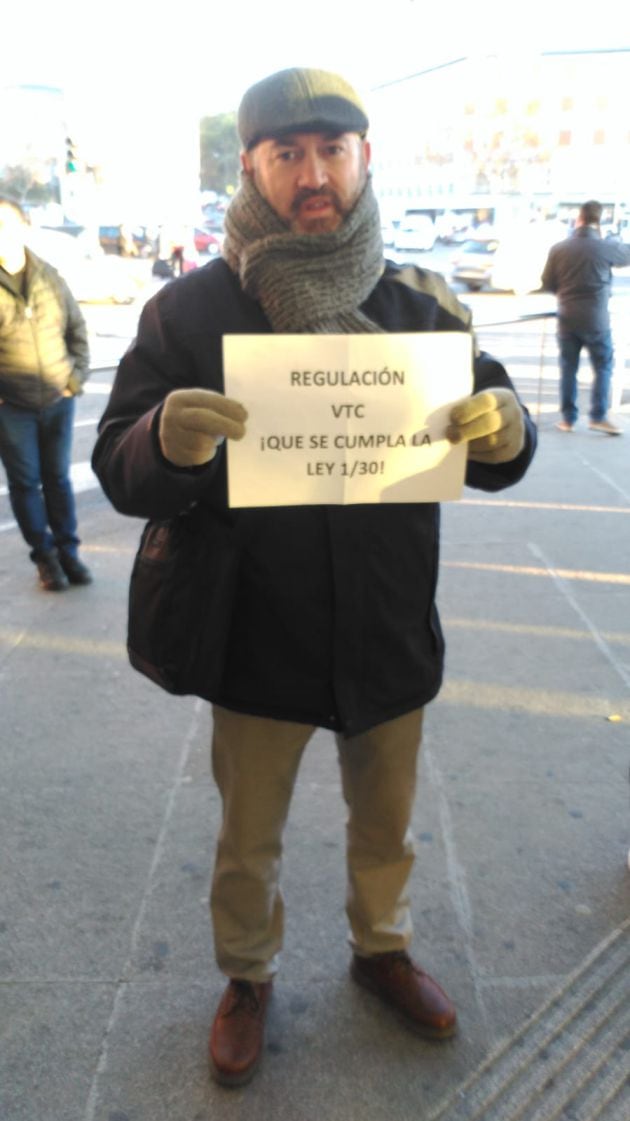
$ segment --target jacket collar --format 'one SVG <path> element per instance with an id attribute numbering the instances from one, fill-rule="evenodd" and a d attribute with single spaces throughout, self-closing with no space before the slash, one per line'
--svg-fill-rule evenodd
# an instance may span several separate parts
<path id="1" fill-rule="evenodd" d="M 34 277 L 43 272 L 46 263 L 29 249 L 25 246 L 25 263 L 23 275 L 24 277 L 24 291 L 20 285 L 20 282 L 13 279 L 12 274 L 7 273 L 4 269 L 0 268 L 0 284 L 13 295 L 19 298 L 23 298 L 25 292 L 29 294 Z"/>
<path id="2" fill-rule="evenodd" d="M 16 275 L 7 272 L 4 268 L 0 267 L 0 285 L 17 298 L 21 298 L 23 295 L 21 284 L 22 278 L 25 274 L 25 270 L 22 270 Z"/>

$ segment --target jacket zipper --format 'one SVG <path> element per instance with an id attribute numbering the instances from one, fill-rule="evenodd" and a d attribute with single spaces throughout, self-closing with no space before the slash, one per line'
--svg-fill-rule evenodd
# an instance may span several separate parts
<path id="1" fill-rule="evenodd" d="M 33 309 L 28 301 L 24 299 L 24 311 L 25 317 L 29 322 L 32 334 L 33 341 L 36 354 L 40 380 L 40 408 L 42 408 L 44 399 L 43 390 L 44 381 L 43 376 L 43 369 L 37 331 L 33 316 Z"/>

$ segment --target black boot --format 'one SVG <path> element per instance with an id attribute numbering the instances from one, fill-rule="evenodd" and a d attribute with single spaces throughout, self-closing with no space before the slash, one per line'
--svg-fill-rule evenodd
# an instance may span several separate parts
<path id="1" fill-rule="evenodd" d="M 36 561 L 40 586 L 47 591 L 61 591 L 68 588 L 68 580 L 60 563 L 59 557 L 56 552 L 50 552 L 41 557 Z"/>
<path id="2" fill-rule="evenodd" d="M 77 557 L 67 553 L 61 552 L 59 556 L 60 565 L 70 583 L 74 585 L 86 585 L 92 583 L 93 578 L 90 571 L 84 563 Z"/>

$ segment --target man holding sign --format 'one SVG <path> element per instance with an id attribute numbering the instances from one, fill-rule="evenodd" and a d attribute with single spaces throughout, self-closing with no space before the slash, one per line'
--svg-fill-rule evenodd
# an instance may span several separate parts
<path id="1" fill-rule="evenodd" d="M 261 1058 L 266 1014 L 283 938 L 283 903 L 279 881 L 284 827 L 302 752 L 317 727 L 329 728 L 336 736 L 348 822 L 348 912 L 353 979 L 393 1007 L 414 1031 L 437 1041 L 454 1035 L 457 1015 L 448 996 L 408 955 L 412 932 L 408 884 L 414 857 L 410 827 L 424 706 L 438 694 L 442 678 L 444 645 L 435 603 L 440 507 L 421 477 L 428 447 L 440 442 L 460 456 L 466 484 L 492 492 L 520 481 L 535 453 L 536 431 L 500 362 L 467 346 L 462 394 L 449 398 L 446 348 L 423 352 L 425 386 L 409 390 L 413 358 L 382 362 L 398 336 L 470 333 L 470 316 L 438 275 L 385 262 L 369 169 L 368 118 L 357 94 L 342 78 L 324 71 L 295 69 L 275 73 L 246 91 L 238 115 L 243 171 L 241 185 L 226 214 L 223 258 L 168 285 L 144 309 L 135 341 L 121 362 L 94 453 L 93 465 L 112 503 L 124 514 L 171 520 L 186 511 L 203 512 L 209 565 L 221 564 L 221 591 L 209 607 L 199 591 L 199 648 L 213 653 L 195 657 L 171 691 L 197 693 L 213 703 L 212 764 L 224 806 L 211 897 L 217 963 L 230 980 L 210 1031 L 210 1061 L 217 1081 L 229 1086 L 249 1081 Z M 399 449 L 408 457 L 390 488 L 317 502 L 317 488 L 296 504 L 284 492 L 282 456 L 302 451 L 305 436 L 316 441 L 312 475 L 351 477 L 388 470 Z M 230 500 L 229 479 L 252 432 L 258 461 L 248 504 Z M 379 363 L 342 362 L 329 337 L 348 336 L 349 347 L 369 335 Z M 277 367 L 292 336 L 306 336 L 312 359 Z M 323 423 L 307 432 L 310 409 L 300 407 L 309 391 L 321 394 Z M 174 606 L 166 636 L 186 643 Z M 401 401 L 400 412 L 384 421 L 391 390 Z M 426 406 L 418 423 L 412 402 L 426 391 Z M 263 464 L 276 463 L 273 498 Z M 227 377 L 245 387 L 238 398 L 226 391 Z M 409 461 L 419 478 L 409 491 Z"/>

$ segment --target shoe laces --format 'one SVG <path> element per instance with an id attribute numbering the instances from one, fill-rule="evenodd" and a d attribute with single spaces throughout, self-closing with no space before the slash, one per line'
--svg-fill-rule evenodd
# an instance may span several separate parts
<path id="1" fill-rule="evenodd" d="M 243 980 L 232 979 L 231 984 L 231 992 L 232 1000 L 230 1006 L 224 1015 L 230 1015 L 236 1012 L 246 1011 L 256 1015 L 259 1011 L 261 1003 L 253 983 Z"/>
<path id="2" fill-rule="evenodd" d="M 389 952 L 383 955 L 383 959 L 391 971 L 407 974 L 414 973 L 419 976 L 423 975 L 424 971 L 418 966 L 414 962 L 405 950 L 398 950 Z"/>

